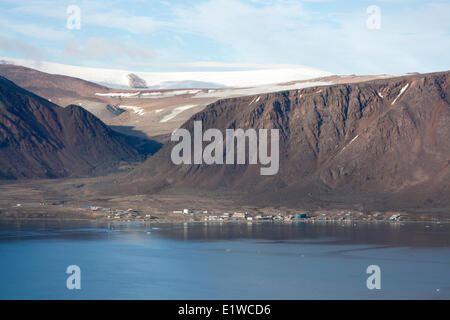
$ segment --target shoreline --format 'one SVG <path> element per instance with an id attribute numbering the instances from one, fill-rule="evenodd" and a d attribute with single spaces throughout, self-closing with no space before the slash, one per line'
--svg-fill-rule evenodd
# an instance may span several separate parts
<path id="1" fill-rule="evenodd" d="M 66 221 L 84 221 L 110 223 L 183 223 L 189 222 L 208 223 L 238 222 L 250 224 L 257 223 L 334 222 L 349 224 L 356 222 L 383 222 L 396 223 L 401 222 L 450 223 L 450 219 L 447 215 L 432 213 L 411 213 L 404 211 L 370 211 L 366 212 L 362 210 L 337 208 L 319 209 L 256 207 L 237 206 L 232 209 L 230 207 L 214 208 L 201 211 L 192 209 L 172 210 L 139 205 L 135 207 L 126 209 L 119 205 L 109 207 L 97 206 L 81 206 L 74 204 L 37 204 L 26 203 L 6 208 L 0 208 L 0 221 L 34 221 L 43 220 Z"/>
<path id="2" fill-rule="evenodd" d="M 434 224 L 450 224 L 450 219 L 436 220 L 404 220 L 400 221 L 378 220 L 364 220 L 360 219 L 350 220 L 335 220 L 331 219 L 327 220 L 320 220 L 308 219 L 288 221 L 251 221 L 239 220 L 217 221 L 213 221 L 191 220 L 187 221 L 183 220 L 159 221 L 123 221 L 99 219 L 87 218 L 0 218 L 0 224 L 3 222 L 23 222 L 40 221 L 44 222 L 48 221 L 51 222 L 55 221 L 62 222 L 80 222 L 118 224 L 127 224 L 131 225 L 136 224 L 149 224 L 153 225 L 176 224 L 209 224 L 213 225 L 226 224 L 243 224 L 247 225 L 260 224 L 280 224 L 317 223 L 338 223 L 341 225 L 346 225 L 350 226 L 354 223 L 374 224 L 383 223 L 395 224 L 399 225 L 404 224 L 412 224 L 419 223 L 423 224 L 427 223 Z"/>
<path id="3" fill-rule="evenodd" d="M 378 222 L 383 221 L 450 222 L 450 208 L 431 207 L 427 208 L 386 208 L 374 206 L 367 206 L 361 202 L 344 203 L 340 202 L 301 202 L 291 205 L 252 204 L 242 201 L 242 198 L 228 194 L 192 193 L 184 189 L 171 192 L 160 192 L 156 194 L 134 194 L 104 195 L 83 186 L 92 185 L 94 178 L 88 179 L 70 179 L 54 181 L 30 181 L 23 183 L 0 184 L 0 220 L 70 220 L 132 223 L 139 222 L 164 223 L 205 222 L 224 222 L 230 220 L 249 220 L 253 223 L 259 223 L 260 219 L 288 223 L 295 216 L 306 215 L 308 219 L 295 219 L 301 221 L 332 221 L 348 223 L 352 221 Z"/>

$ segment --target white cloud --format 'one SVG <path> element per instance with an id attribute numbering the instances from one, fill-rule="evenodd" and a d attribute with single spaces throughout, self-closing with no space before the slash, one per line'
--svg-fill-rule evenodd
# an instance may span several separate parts
<path id="1" fill-rule="evenodd" d="M 176 21 L 180 31 L 207 37 L 232 49 L 229 55 L 233 60 L 257 62 L 289 62 L 294 61 L 299 64 L 308 65 L 340 73 L 358 70 L 368 73 L 384 73 L 416 71 L 425 72 L 450 67 L 444 54 L 450 50 L 450 40 L 449 25 L 450 5 L 442 3 L 436 4 L 423 4 L 412 6 L 405 4 L 395 10 L 381 10 L 382 30 L 370 30 L 366 28 L 367 13 L 363 5 L 332 14 L 329 10 L 325 13 L 309 12 L 297 1 L 275 1 L 254 5 L 235 0 L 209 0 L 190 7 L 176 10 L 178 17 Z"/>
<path id="2" fill-rule="evenodd" d="M 153 55 L 151 51 L 148 49 L 137 46 L 130 45 L 126 43 L 104 38 L 90 37 L 85 43 L 81 44 L 77 40 L 67 42 L 63 50 L 63 54 L 79 58 L 98 59 L 96 58 L 105 59 L 127 58 L 130 59 L 141 59 L 146 60 L 151 59 Z"/>
<path id="3" fill-rule="evenodd" d="M 61 40 L 67 37 L 67 33 L 63 30 L 65 29 L 58 30 L 48 27 L 42 26 L 35 24 L 22 24 L 14 23 L 3 18 L 0 22 L 0 27 L 4 28 L 16 33 L 30 37 L 42 40 L 50 40 L 54 41 Z"/>
<path id="4" fill-rule="evenodd" d="M 443 2 L 408 1 L 396 0 L 371 1 L 328 4 L 321 0 L 298 1 L 294 0 L 211 0 L 180 2 L 157 1 L 167 10 L 164 15 L 154 11 L 133 11 L 134 5 L 143 2 L 135 0 L 125 6 L 113 0 L 107 6 L 100 2 L 77 0 L 82 9 L 82 29 L 79 34 L 85 37 L 76 44 L 71 37 L 66 50 L 74 56 L 96 59 L 109 58 L 114 62 L 123 57 L 122 65 L 150 66 L 157 61 L 161 67 L 187 69 L 260 69 L 260 65 L 287 65 L 306 65 L 338 73 L 385 73 L 417 71 L 424 72 L 450 68 L 450 62 L 446 56 L 450 48 L 450 4 Z M 61 19 L 62 25 L 67 16 L 65 9 L 69 1 L 30 1 L 19 0 L 12 12 Z M 126 47 L 122 49 L 115 43 L 127 39 L 123 32 L 118 31 L 123 31 L 134 39 L 142 39 L 142 35 L 153 35 L 163 30 L 168 38 L 159 47 L 156 39 L 151 48 L 157 58 L 148 63 L 146 43 L 122 44 Z M 39 29 L 35 20 L 26 25 L 15 23 L 15 32 L 28 35 L 36 30 L 35 34 L 43 39 L 60 38 L 64 33 L 50 29 Z M 102 33 L 107 42 L 99 42 L 105 49 L 96 49 L 86 41 L 87 36 L 83 33 L 83 26 L 110 28 L 108 37 Z M 381 8 L 381 30 L 366 29 L 366 6 L 377 3 Z M 220 60 L 240 62 L 226 63 Z"/>
<path id="5" fill-rule="evenodd" d="M 111 6 L 106 7 L 99 3 L 84 1 L 81 4 L 73 3 L 79 5 L 81 10 L 81 20 L 82 26 L 93 26 L 109 28 L 121 30 L 129 32 L 133 34 L 146 34 L 151 33 L 163 27 L 170 25 L 168 22 L 160 21 L 149 16 L 130 14 L 121 10 L 115 9 Z M 57 4 L 51 2 L 50 5 L 23 5 L 12 9 L 13 12 L 24 14 L 30 14 L 39 15 L 45 17 L 57 18 L 65 20 L 68 16 L 66 11 L 67 3 L 61 2 Z"/>
<path id="6" fill-rule="evenodd" d="M 39 65 L 43 55 L 42 50 L 34 46 L 13 38 L 2 36 L 0 36 L 0 52 L 11 54 L 11 52 L 18 53 L 19 55 L 32 60 L 37 65 Z"/>
<path id="7" fill-rule="evenodd" d="M 166 22 L 158 21 L 150 17 L 142 16 L 129 15 L 122 13 L 124 12 L 116 11 L 114 12 L 104 12 L 88 13 L 83 19 L 84 23 L 91 25 L 117 29 L 123 30 L 129 32 L 133 34 L 148 34 L 153 32 L 163 27 L 168 25 Z"/>
<path id="8" fill-rule="evenodd" d="M 175 69 L 227 69 L 238 70 L 242 69 L 246 70 L 257 69 L 281 69 L 298 68 L 300 65 L 288 64 L 271 64 L 239 63 L 227 62 L 211 61 L 200 61 L 196 62 L 174 63 L 164 65 L 164 67 Z"/>

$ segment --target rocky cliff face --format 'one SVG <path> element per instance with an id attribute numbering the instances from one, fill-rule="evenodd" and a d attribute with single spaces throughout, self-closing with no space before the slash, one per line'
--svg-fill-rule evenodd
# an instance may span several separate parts
<path id="1" fill-rule="evenodd" d="M 66 108 L 62 108 L 17 86 L 6 78 L 0 77 L 0 179 L 35 178 L 48 178 L 74 176 L 105 173 L 119 166 L 121 162 L 133 162 L 142 159 L 135 149 L 126 142 L 125 137 L 113 131 L 97 118 L 81 107 L 72 105 Z"/>
<path id="2" fill-rule="evenodd" d="M 165 187 L 184 186 L 210 190 L 242 190 L 248 199 L 260 203 L 292 203 L 332 201 L 375 203 L 388 206 L 439 207 L 450 206 L 450 72 L 421 75 L 414 75 L 347 85 L 343 84 L 223 100 L 210 105 L 203 111 L 192 117 L 183 127 L 192 132 L 193 120 L 202 120 L 204 129 L 217 128 L 223 132 L 228 128 L 280 129 L 280 169 L 277 175 L 264 177 L 259 174 L 259 165 L 172 165 L 170 153 L 174 143 L 166 144 L 158 154 L 134 173 L 136 185 L 149 191 Z"/>
<path id="3" fill-rule="evenodd" d="M 130 89 L 131 88 L 147 88 L 147 84 L 146 84 L 145 80 L 144 80 L 135 74 L 131 73 L 127 75 L 129 82 Z"/>

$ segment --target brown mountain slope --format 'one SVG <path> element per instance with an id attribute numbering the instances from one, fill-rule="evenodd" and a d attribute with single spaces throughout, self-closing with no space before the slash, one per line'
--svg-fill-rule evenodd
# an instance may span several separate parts
<path id="1" fill-rule="evenodd" d="M 63 106 L 69 104 L 75 100 L 78 100 L 84 98 L 95 99 L 95 93 L 108 92 L 109 88 L 77 78 L 54 74 L 50 74 L 33 69 L 10 64 L 0 64 L 0 75 L 14 82 L 19 86 L 40 96 L 49 99 L 53 102 Z"/>
<path id="2" fill-rule="evenodd" d="M 343 84 L 223 100 L 211 104 L 182 126 L 192 132 L 194 120 L 202 120 L 204 129 L 217 128 L 223 132 L 227 128 L 276 128 L 280 130 L 280 170 L 276 176 L 260 176 L 260 165 L 190 165 L 176 166 L 171 163 L 170 154 L 174 143 L 166 144 L 158 154 L 133 173 L 134 186 L 141 191 L 153 192 L 162 188 L 184 187 L 208 190 L 240 191 L 247 201 L 262 204 L 290 204 L 295 205 L 307 202 L 350 202 L 391 208 L 398 207 L 450 207 L 450 71 L 436 74 L 415 75 L 353 84 Z"/>
<path id="3" fill-rule="evenodd" d="M 6 78 L 0 77 L 0 179 L 63 177 L 105 173 L 119 166 L 121 162 L 133 162 L 141 159 L 139 152 L 126 142 L 126 138 L 120 134 L 113 131 L 97 118 L 81 107 L 72 105 L 65 108 L 60 107 L 40 97 L 17 86 Z"/>

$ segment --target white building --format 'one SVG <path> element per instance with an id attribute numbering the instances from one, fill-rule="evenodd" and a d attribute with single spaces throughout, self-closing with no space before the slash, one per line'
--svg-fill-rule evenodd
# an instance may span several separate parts
<path id="1" fill-rule="evenodd" d="M 246 213 L 248 212 L 242 213 L 244 212 L 236 212 L 233 214 L 233 218 L 244 219 L 246 218 L 248 214 Z"/>

